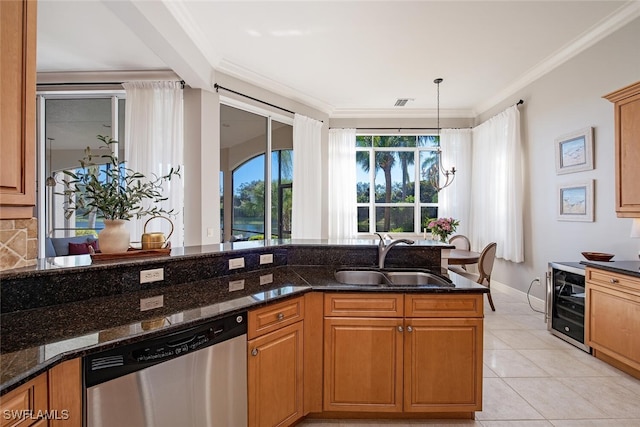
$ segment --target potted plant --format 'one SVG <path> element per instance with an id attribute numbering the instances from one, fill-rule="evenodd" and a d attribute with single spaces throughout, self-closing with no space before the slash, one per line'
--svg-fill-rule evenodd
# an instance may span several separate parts
<path id="1" fill-rule="evenodd" d="M 173 210 L 167 211 L 156 204 L 168 199 L 162 194 L 162 185 L 174 176 L 180 176 L 180 168 L 172 169 L 164 176 L 154 176 L 150 179 L 120 164 L 112 152 L 111 145 L 117 142 L 110 137 L 99 135 L 96 137 L 104 144 L 99 147 L 106 150 L 106 154 L 93 155 L 89 146 L 85 150 L 85 156 L 79 161 L 80 169 L 75 172 L 65 170 L 64 190 L 61 194 L 66 196 L 65 216 L 68 218 L 75 213 L 86 217 L 93 212 L 103 215 L 105 227 L 98 235 L 100 251 L 105 253 L 124 252 L 128 250 L 130 238 L 124 222 L 132 218 L 140 218 L 146 215 L 173 214 Z M 106 162 L 96 163 L 97 158 L 106 159 Z M 104 163 L 106 168 L 99 168 Z"/>

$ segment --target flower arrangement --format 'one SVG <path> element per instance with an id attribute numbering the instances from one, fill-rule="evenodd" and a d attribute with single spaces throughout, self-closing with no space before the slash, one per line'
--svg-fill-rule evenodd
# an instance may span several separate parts
<path id="1" fill-rule="evenodd" d="M 428 220 L 427 228 L 430 230 L 432 234 L 438 236 L 440 241 L 444 243 L 448 242 L 448 237 L 454 232 L 459 224 L 459 220 L 452 218 L 434 218 Z"/>

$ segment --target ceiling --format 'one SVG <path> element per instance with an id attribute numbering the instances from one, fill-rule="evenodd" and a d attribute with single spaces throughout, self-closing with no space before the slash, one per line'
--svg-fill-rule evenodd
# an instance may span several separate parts
<path id="1" fill-rule="evenodd" d="M 38 4 L 38 42 L 37 67 L 39 72 L 173 70 L 191 86 L 212 90 L 219 71 L 319 109 L 332 117 L 432 117 L 436 107 L 436 78 L 441 77 L 440 102 L 442 116 L 474 117 L 509 97 L 518 100 L 518 90 L 640 15 L 640 1 L 547 1 L 318 1 L 88 0 L 80 1 L 40 0 Z M 405 107 L 393 107 L 397 98 L 410 98 Z"/>

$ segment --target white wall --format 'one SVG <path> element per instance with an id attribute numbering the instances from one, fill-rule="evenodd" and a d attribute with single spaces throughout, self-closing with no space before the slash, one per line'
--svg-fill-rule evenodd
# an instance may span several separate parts
<path id="1" fill-rule="evenodd" d="M 497 260 L 492 278 L 515 288 L 526 291 L 532 279 L 540 277 L 543 283 L 548 261 L 582 261 L 581 251 L 598 251 L 616 254 L 614 260 L 636 260 L 640 241 L 630 238 L 631 219 L 617 218 L 615 212 L 614 185 L 614 126 L 613 105 L 601 96 L 640 80 L 640 19 L 637 19 L 517 93 L 513 97 L 479 116 L 476 121 L 480 123 L 521 98 L 526 102 L 520 107 L 523 127 L 523 141 L 526 159 L 525 210 L 524 222 L 525 236 L 525 263 L 517 264 Z M 554 140 L 560 136 L 588 126 L 594 127 L 594 170 L 556 176 L 554 150 Z M 557 185 L 586 179 L 595 179 L 595 219 L 593 223 L 557 221 Z M 531 294 L 543 298 L 544 286 L 534 286 Z"/>

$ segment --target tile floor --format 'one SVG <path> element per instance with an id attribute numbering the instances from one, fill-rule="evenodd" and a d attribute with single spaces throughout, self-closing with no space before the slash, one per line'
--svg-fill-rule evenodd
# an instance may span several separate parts
<path id="1" fill-rule="evenodd" d="M 404 427 L 427 426 L 546 427 L 550 426 L 565 427 L 640 427 L 640 381 L 614 368 L 552 335 L 547 331 L 543 315 L 532 310 L 523 294 L 491 289 L 497 312 L 492 312 L 485 298 L 484 373 L 483 411 L 476 412 L 476 420 L 442 421 L 398 421 L 376 420 L 366 421 L 304 420 L 298 427 L 377 427 L 385 426 Z"/>

